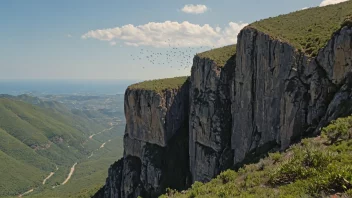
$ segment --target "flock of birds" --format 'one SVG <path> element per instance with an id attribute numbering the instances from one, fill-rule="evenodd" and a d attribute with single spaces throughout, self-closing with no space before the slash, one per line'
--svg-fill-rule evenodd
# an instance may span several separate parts
<path id="1" fill-rule="evenodd" d="M 193 57 L 197 52 L 201 52 L 213 49 L 212 48 L 203 46 L 197 47 L 180 47 L 179 43 L 175 47 L 168 43 L 169 47 L 167 51 L 156 48 L 155 50 L 141 48 L 137 54 L 132 54 L 130 55 L 133 61 L 141 61 L 145 62 L 146 61 L 153 65 L 166 66 L 180 70 L 183 69 L 189 69 L 192 65 Z M 145 65 L 140 66 L 145 70 Z"/>

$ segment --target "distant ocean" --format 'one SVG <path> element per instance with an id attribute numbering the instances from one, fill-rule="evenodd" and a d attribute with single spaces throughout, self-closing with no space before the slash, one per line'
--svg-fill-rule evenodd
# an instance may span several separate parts
<path id="1" fill-rule="evenodd" d="M 123 94 L 128 86 L 131 84 L 138 82 L 138 80 L 0 80 L 0 94 L 20 95 L 21 94 L 46 95 L 51 94 L 55 95 L 64 94 L 99 95 L 108 95 Z"/>

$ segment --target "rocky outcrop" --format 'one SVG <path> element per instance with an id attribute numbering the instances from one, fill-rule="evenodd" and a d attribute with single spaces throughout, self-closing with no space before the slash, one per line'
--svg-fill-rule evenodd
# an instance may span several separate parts
<path id="1" fill-rule="evenodd" d="M 296 51 L 293 47 L 286 43 L 271 39 L 270 36 L 251 28 L 245 28 L 238 36 L 237 52 L 239 57 L 236 61 L 236 66 L 232 94 L 232 113 L 233 117 L 232 126 L 232 149 L 234 149 L 234 163 L 240 163 L 245 159 L 246 155 L 253 151 L 264 152 L 276 146 L 286 148 L 294 137 L 301 136 L 307 127 L 306 123 L 308 103 L 308 92 L 309 86 L 302 75 L 305 67 L 307 66 L 308 58 Z"/>
<path id="2" fill-rule="evenodd" d="M 167 146 L 167 143 L 184 123 L 186 117 L 188 117 L 188 103 L 184 103 L 188 98 L 188 84 L 180 90 L 166 90 L 162 93 L 157 94 L 153 91 L 147 90 L 133 90 L 127 89 L 125 95 L 125 113 L 127 125 L 126 132 L 130 138 L 158 145 L 163 147 Z"/>
<path id="3" fill-rule="evenodd" d="M 326 78 L 333 86 L 330 86 L 326 92 L 331 93 L 337 93 L 333 95 L 333 97 L 330 93 L 329 101 L 329 105 L 327 109 L 323 119 L 321 120 L 317 129 L 318 130 L 322 127 L 327 125 L 329 122 L 342 116 L 346 116 L 352 113 L 351 104 L 351 100 L 352 74 L 351 76 L 352 68 L 352 26 L 350 25 L 344 27 L 333 35 L 332 39 L 328 42 L 327 46 L 320 51 L 316 60 L 314 63 L 319 67 L 319 66 L 323 68 L 325 72 Z"/>
<path id="4" fill-rule="evenodd" d="M 233 71 L 235 62 L 235 55 L 233 55 L 224 66 L 218 66 L 216 62 L 207 58 L 202 58 L 197 55 L 194 59 L 191 76 L 190 99 L 190 118 L 189 122 L 190 148 L 189 152 L 190 156 L 190 165 L 193 181 L 208 181 L 217 175 L 222 171 L 231 167 L 233 155 L 230 142 L 231 134 L 231 121 L 232 117 L 231 113 L 230 86 L 231 79 L 233 75 Z"/>
<path id="5" fill-rule="evenodd" d="M 124 158 L 114 164 L 109 170 L 109 176 L 105 186 L 94 197 L 155 197 L 164 192 L 167 187 L 180 190 L 186 188 L 194 181 L 207 181 L 226 169 L 239 166 L 271 150 L 284 150 L 291 144 L 305 137 L 315 135 L 332 120 L 352 113 L 352 28 L 345 26 L 335 33 L 325 47 L 321 49 L 316 57 L 308 57 L 288 43 L 273 38 L 249 26 L 240 31 L 236 52 L 223 67 L 208 58 L 195 56 L 191 76 L 181 89 L 173 89 L 158 93 L 152 91 L 127 89 L 125 97 L 125 109 L 127 122 L 124 140 L 125 146 Z"/>
<path id="6" fill-rule="evenodd" d="M 189 98 L 189 80 L 182 87 L 178 88 L 165 90 L 160 93 L 152 90 L 138 89 L 127 88 L 125 95 L 125 106 L 126 126 L 124 140 L 124 157 L 113 165 L 109 170 L 109 175 L 107 179 L 106 184 L 94 197 L 118 197 L 125 198 L 142 196 L 143 197 L 156 197 L 164 192 L 166 188 L 179 189 L 185 189 L 190 183 L 188 145 L 188 120 Z"/>

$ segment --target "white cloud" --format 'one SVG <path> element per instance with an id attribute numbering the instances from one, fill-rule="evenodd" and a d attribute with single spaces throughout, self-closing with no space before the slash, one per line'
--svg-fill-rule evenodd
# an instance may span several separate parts
<path id="1" fill-rule="evenodd" d="M 111 41 L 109 44 L 112 46 L 115 46 L 117 43 L 115 41 Z"/>
<path id="2" fill-rule="evenodd" d="M 182 13 L 183 12 L 191 14 L 201 14 L 207 11 L 208 9 L 206 5 L 199 5 L 187 4 L 189 5 L 185 5 L 182 9 Z"/>
<path id="3" fill-rule="evenodd" d="M 321 8 L 323 6 L 331 5 L 332 4 L 336 4 L 347 1 L 349 0 L 323 0 L 324 1 L 320 4 Z"/>
<path id="4" fill-rule="evenodd" d="M 301 8 L 301 10 L 305 10 L 309 8 L 310 7 L 305 7 Z"/>
<path id="5" fill-rule="evenodd" d="M 119 27 L 104 29 L 92 30 L 82 35 L 81 39 L 86 39 L 91 38 L 103 41 L 109 41 L 110 43 L 118 41 L 122 41 L 125 45 L 132 46 L 142 46 L 165 47 L 173 46 L 184 47 L 211 46 L 221 46 L 237 43 L 237 35 L 243 27 L 249 24 L 238 22 L 240 23 L 230 22 L 225 28 L 213 27 L 207 24 L 203 25 L 195 24 L 185 21 L 181 23 L 177 22 L 166 21 L 161 23 L 153 22 L 137 26 L 130 24 Z"/>
<path id="6" fill-rule="evenodd" d="M 69 38 L 72 38 L 72 35 L 70 34 L 65 35 Z"/>
<path id="7" fill-rule="evenodd" d="M 219 27 L 217 27 L 215 28 L 216 32 L 220 32 L 221 30 L 221 28 Z"/>

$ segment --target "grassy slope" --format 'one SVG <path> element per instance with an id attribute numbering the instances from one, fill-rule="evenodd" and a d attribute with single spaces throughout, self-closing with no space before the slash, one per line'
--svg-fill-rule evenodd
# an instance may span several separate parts
<path id="1" fill-rule="evenodd" d="M 82 117 L 74 114 L 65 106 L 56 102 L 42 101 L 34 97 L 26 96 L 14 97 L 1 95 L 0 100 L 0 167 L 1 171 L 0 190 L 0 197 L 8 195 L 17 195 L 35 187 L 35 191 L 28 196 L 31 197 L 88 197 L 99 189 L 105 182 L 108 167 L 115 161 L 122 156 L 123 150 L 123 143 L 124 125 L 118 125 L 111 129 L 98 135 L 94 136 L 93 140 L 87 139 L 90 134 L 97 133 L 103 130 L 103 127 L 98 123 L 89 119 L 85 116 Z M 34 145 L 44 145 L 53 140 L 52 137 L 61 136 L 65 140 L 63 143 L 53 144 L 47 149 L 40 149 L 35 151 L 29 146 Z M 61 186 L 54 189 L 52 187 L 64 181 L 72 165 L 75 161 L 79 161 L 75 172 L 67 185 Z M 59 170 L 49 179 L 45 185 L 41 184 L 43 180 L 52 171 L 56 171 L 56 165 L 58 165 Z M 107 142 L 104 148 L 97 150 L 104 142 Z M 93 157 L 87 158 L 94 151 Z"/>
<path id="2" fill-rule="evenodd" d="M 256 164 L 247 165 L 236 172 L 231 170 L 226 171 L 222 173 L 216 178 L 205 184 L 197 182 L 185 193 L 178 193 L 170 190 L 168 195 L 162 197 L 186 198 L 191 197 L 319 197 L 339 193 L 343 193 L 348 197 L 352 196 L 352 117 L 338 119 L 323 130 L 323 135 L 319 137 L 302 140 L 302 142 L 293 146 L 284 153 L 273 153 Z"/>
<path id="3" fill-rule="evenodd" d="M 19 192 L 25 192 L 30 188 L 34 186 L 39 185 L 41 179 L 45 176 L 45 172 L 33 166 L 29 166 L 22 162 L 13 158 L 0 150 L 0 168 L 1 172 L 0 187 L 1 192 L 0 193 L 0 197 L 3 197 L 5 195 L 10 195 Z"/>
<path id="4" fill-rule="evenodd" d="M 14 98 L 16 100 L 20 100 L 24 102 L 39 106 L 45 109 L 48 114 L 52 115 L 55 119 L 65 123 L 70 123 L 68 124 L 73 125 L 79 130 L 88 134 L 92 134 L 96 132 L 97 131 L 103 130 L 104 127 L 101 126 L 101 123 L 95 121 L 84 115 L 77 115 L 74 113 L 68 108 L 65 105 L 55 101 L 44 101 L 39 99 L 39 98 L 31 96 L 24 94 L 25 95 L 21 95 Z M 96 116 L 103 117 L 105 117 L 97 112 L 93 112 L 93 113 L 92 117 Z"/>
<path id="5" fill-rule="evenodd" d="M 182 77 L 168 78 L 164 79 L 152 80 L 142 82 L 135 84 L 129 86 L 129 89 L 135 90 L 133 89 L 146 90 L 151 90 L 156 92 L 159 93 L 165 90 L 170 89 L 175 89 L 181 87 L 186 81 L 188 77 L 186 76 Z"/>
<path id="6" fill-rule="evenodd" d="M 236 52 L 236 45 L 228 45 L 230 46 L 226 46 L 219 48 L 213 49 L 208 51 L 197 54 L 200 58 L 208 58 L 214 61 L 219 67 L 223 67 L 226 63 Z"/>
<path id="7" fill-rule="evenodd" d="M 30 187 L 38 185 L 50 172 L 55 170 L 57 164 L 61 169 L 61 179 L 65 177 L 70 166 L 79 159 L 87 156 L 93 150 L 99 147 L 101 143 L 93 139 L 87 146 L 82 144 L 88 137 L 87 131 L 81 131 L 81 126 L 87 124 L 88 120 L 81 122 L 76 118 L 75 123 L 67 120 L 72 118 L 70 114 L 66 114 L 32 105 L 19 101 L 4 98 L 0 98 L 0 142 L 1 156 L 3 160 L 0 160 L 0 170 L 6 170 L 11 167 L 11 171 L 2 171 L 0 183 L 0 196 L 15 194 L 19 194 Z M 62 137 L 64 141 L 55 143 L 54 137 Z M 39 146 L 37 151 L 30 147 Z M 89 134 L 94 132 L 90 129 Z M 49 145 L 50 143 L 50 148 L 44 148 Z M 103 127 L 95 127 L 94 129 Z"/>
<path id="8" fill-rule="evenodd" d="M 17 139 L 10 135 L 5 131 L 1 129 L 0 130 L 0 149 L 3 153 L 8 155 L 12 157 L 12 158 L 16 160 L 34 167 L 39 167 L 44 171 L 48 171 L 52 170 L 55 166 L 50 160 L 40 155 L 32 149 Z"/>
<path id="9" fill-rule="evenodd" d="M 44 197 L 90 197 L 105 184 L 105 180 L 107 176 L 107 171 L 110 165 L 114 163 L 118 158 L 122 156 L 123 152 L 123 144 L 122 146 L 123 137 L 119 135 L 120 134 L 116 132 L 114 136 L 112 131 L 109 136 L 110 136 L 111 141 L 106 143 L 105 147 L 95 152 L 93 156 L 89 159 L 82 160 L 76 167 L 76 171 L 68 184 L 54 189 L 50 188 L 50 185 L 47 185 L 43 190 L 43 192 L 31 194 L 29 197 L 37 198 Z M 100 134 L 99 137 L 103 138 L 106 135 Z M 117 128 L 117 130 L 121 130 L 123 128 Z"/>
<path id="10" fill-rule="evenodd" d="M 61 121 L 59 117 L 66 117 L 62 114 L 58 116 L 51 115 L 51 112 L 45 109 L 27 104 L 19 101 L 15 101 L 7 99 L 0 99 L 0 127 L 6 131 L 11 135 L 27 145 L 28 146 L 38 146 L 41 148 L 45 147 L 51 141 L 55 143 L 56 139 L 61 137 L 64 141 L 60 143 L 56 142 L 58 144 L 52 144 L 52 147 L 72 151 L 72 157 L 78 157 L 89 152 L 89 148 L 82 148 L 81 144 L 85 141 L 88 134 L 84 131 L 79 130 L 78 127 L 82 123 L 73 123 Z M 39 149 L 38 152 L 51 151 L 50 149 Z M 56 152 L 60 152 L 57 149 Z"/>
<path id="11" fill-rule="evenodd" d="M 345 19 L 352 15 L 352 1 L 348 1 L 340 4 L 322 7 L 312 8 L 291 13 L 286 15 L 282 15 L 265 19 L 249 25 L 273 37 L 273 38 L 288 42 L 298 49 L 311 56 L 316 56 L 319 49 L 324 47 L 334 32 L 338 30 Z"/>

